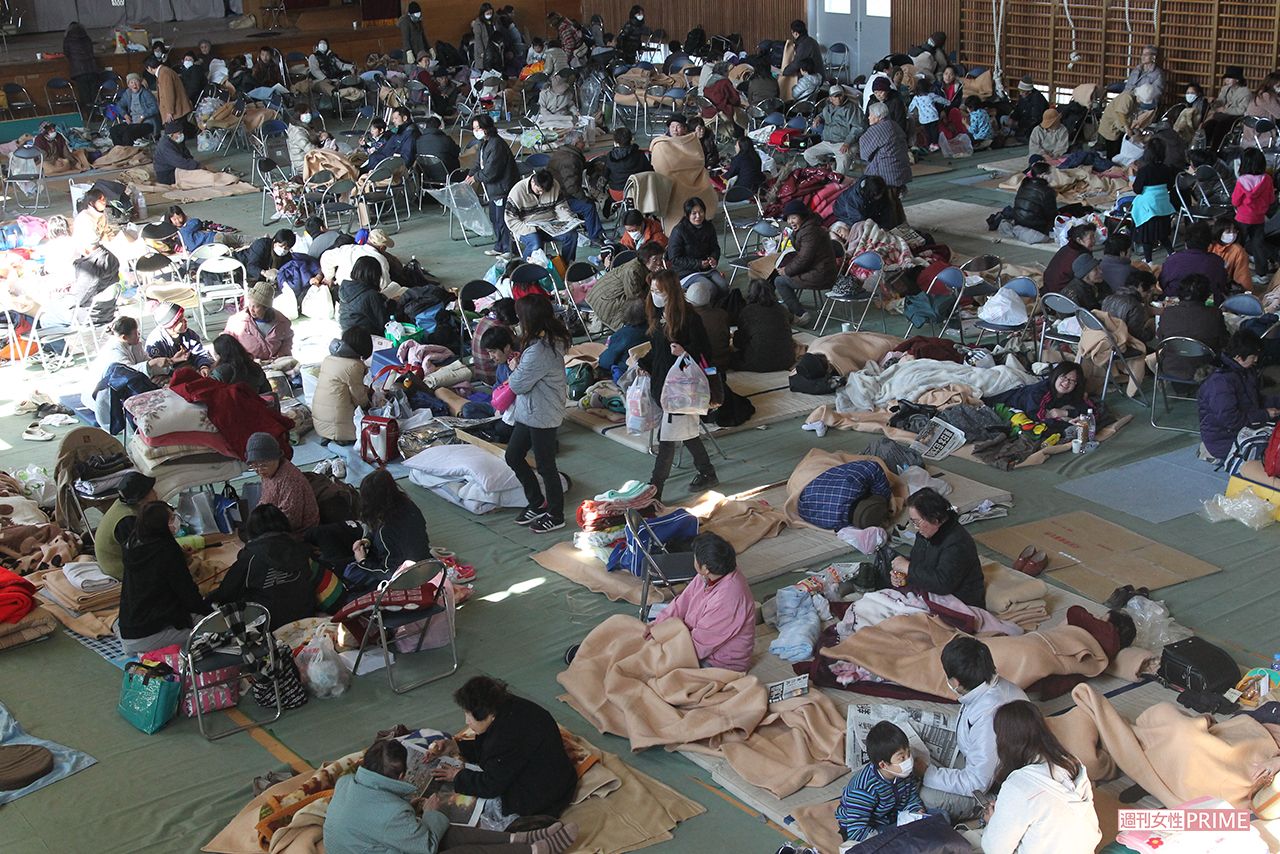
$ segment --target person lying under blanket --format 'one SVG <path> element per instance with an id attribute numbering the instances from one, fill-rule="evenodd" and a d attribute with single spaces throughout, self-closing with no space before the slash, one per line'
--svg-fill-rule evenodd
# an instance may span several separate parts
<path id="1" fill-rule="evenodd" d="M 891 522 L 890 504 L 892 489 L 884 469 L 878 462 L 871 460 L 856 460 L 830 468 L 809 482 L 801 491 L 796 511 L 804 521 L 821 529 L 839 532 L 847 526 L 858 530 L 882 529 Z M 882 536 L 867 541 L 868 548 L 862 550 L 867 553 L 885 541 Z"/>

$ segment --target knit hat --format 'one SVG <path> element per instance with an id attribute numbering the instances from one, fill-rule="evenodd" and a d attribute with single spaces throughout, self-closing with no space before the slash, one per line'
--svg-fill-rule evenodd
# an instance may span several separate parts
<path id="1" fill-rule="evenodd" d="M 833 97 L 838 96 L 844 97 L 846 94 L 844 87 L 838 84 L 835 84 L 830 87 L 828 91 L 829 96 Z"/>
<path id="2" fill-rule="evenodd" d="M 1082 279 L 1099 266 L 1100 262 L 1089 253 L 1085 253 L 1080 255 L 1073 261 L 1071 269 L 1073 276 L 1077 278 Z"/>
<path id="3" fill-rule="evenodd" d="M 162 303 L 153 310 L 153 318 L 158 326 L 167 329 L 173 326 L 185 316 L 185 311 L 180 305 L 173 303 Z"/>
<path id="4" fill-rule="evenodd" d="M 368 235 L 367 244 L 376 248 L 389 248 L 394 247 L 395 243 L 386 233 L 382 228 L 373 228 Z"/>
<path id="5" fill-rule="evenodd" d="M 793 199 L 785 204 L 782 210 L 782 214 L 784 218 L 794 215 L 804 216 L 810 211 L 805 203 L 798 199 Z"/>
<path id="6" fill-rule="evenodd" d="M 272 283 L 263 281 L 257 283 L 248 290 L 248 301 L 268 308 L 272 307 L 275 294 L 275 287 Z"/>
<path id="7" fill-rule="evenodd" d="M 877 77 L 872 84 L 872 91 L 875 92 L 892 90 L 892 83 L 890 79 L 886 77 Z"/>
<path id="8" fill-rule="evenodd" d="M 686 299 L 689 304 L 695 307 L 705 307 L 711 305 L 716 293 L 716 285 L 705 277 L 699 277 L 690 284 L 686 291 Z"/>
<path id="9" fill-rule="evenodd" d="M 247 441 L 245 453 L 245 462 L 250 463 L 274 460 L 280 459 L 282 455 L 279 445 L 276 439 L 267 432 L 255 432 Z"/>
<path id="10" fill-rule="evenodd" d="M 1033 79 L 1031 74 L 1026 74 L 1021 79 L 1017 87 L 1020 91 L 1029 92 L 1034 90 Z"/>
<path id="11" fill-rule="evenodd" d="M 132 505 L 136 504 L 149 494 L 156 484 L 156 479 L 135 471 L 125 475 L 121 481 L 118 488 L 121 502 L 127 505 Z"/>
<path id="12" fill-rule="evenodd" d="M 1245 82 L 1244 73 L 1242 66 L 1227 66 L 1224 71 L 1223 76 L 1225 78 L 1231 78 L 1237 80 L 1242 84 Z"/>
<path id="13" fill-rule="evenodd" d="M 185 125 L 183 121 L 179 120 L 172 120 L 164 124 L 163 128 L 164 134 L 170 134 L 185 132 Z"/>
<path id="14" fill-rule="evenodd" d="M 1046 130 L 1051 130 L 1059 125 L 1061 121 L 1061 116 L 1058 110 L 1054 107 L 1044 110 L 1040 126 Z"/>
<path id="15" fill-rule="evenodd" d="M 849 523 L 851 527 L 862 529 L 877 527 L 883 527 L 889 522 L 889 503 L 885 497 L 878 495 L 868 495 L 850 506 Z"/>

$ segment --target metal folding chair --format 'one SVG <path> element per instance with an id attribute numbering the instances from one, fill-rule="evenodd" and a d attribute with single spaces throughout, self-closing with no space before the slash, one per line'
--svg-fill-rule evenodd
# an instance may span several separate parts
<path id="1" fill-rule="evenodd" d="M 401 694 L 452 675 L 459 667 L 456 639 L 455 606 L 452 589 L 445 581 L 443 564 L 437 560 L 424 560 L 394 571 L 389 578 L 378 584 L 368 627 L 363 635 L 352 671 L 359 672 L 360 663 L 371 637 L 375 638 L 388 662 L 385 668 L 390 686 L 394 693 Z M 397 685 L 396 669 L 403 666 L 394 663 L 389 643 L 395 630 L 423 621 L 414 652 L 420 652 L 432 622 L 442 616 L 449 624 L 449 646 L 453 665 L 448 669 L 406 685 Z M 435 604 L 425 609 L 392 609 L 383 603 L 393 591 L 417 589 L 433 581 L 440 578 L 440 586 Z M 405 653 L 400 653 L 394 659 L 401 659 Z"/>
<path id="2" fill-rule="evenodd" d="M 342 200 L 356 189 L 356 183 L 348 179 L 343 179 L 333 183 L 323 191 L 317 207 L 327 228 L 330 227 L 330 214 L 334 216 L 337 225 L 341 227 L 344 216 L 349 220 L 355 217 L 356 206 L 348 201 Z"/>
<path id="3" fill-rule="evenodd" d="M 1162 425 L 1157 422 L 1156 402 L 1163 392 L 1165 414 L 1171 411 L 1169 400 L 1197 400 L 1196 396 L 1186 396 L 1173 393 L 1170 386 L 1192 386 L 1198 389 L 1203 380 L 1195 377 L 1197 367 L 1212 365 L 1216 355 L 1213 350 L 1201 341 L 1190 337 L 1176 336 L 1162 340 L 1156 352 L 1153 392 L 1150 410 L 1150 424 L 1157 429 L 1194 434 L 1199 435 L 1199 430 Z M 1175 374 L 1162 370 L 1166 352 L 1186 361 L 1193 367 L 1189 375 Z"/>
<path id="4" fill-rule="evenodd" d="M 641 599 L 638 617 L 643 621 L 647 620 L 650 607 L 648 601 L 651 588 L 672 589 L 678 585 L 686 584 L 697 575 L 692 552 L 670 552 L 655 534 L 645 519 L 635 509 L 628 509 L 625 513 L 625 523 L 629 545 L 641 562 L 643 569 Z"/>
<path id="5" fill-rule="evenodd" d="M 1024 300 L 1032 300 L 1032 304 L 1028 311 L 1028 320 L 1020 324 L 997 324 L 979 318 L 974 325 L 980 330 L 974 346 L 980 346 L 986 333 L 991 332 L 999 340 L 999 336 L 1006 336 L 1006 341 L 1018 340 L 1030 328 L 1038 306 L 1038 290 L 1034 282 L 1026 277 L 1017 277 L 1006 282 L 1004 287 L 1013 291 Z"/>
<path id="6" fill-rule="evenodd" d="M 1080 336 L 1057 331 L 1054 327 L 1057 321 L 1078 315 L 1080 308 L 1072 299 L 1054 292 L 1042 295 L 1041 304 L 1043 319 L 1036 360 L 1042 359 L 1045 352 L 1045 342 L 1050 341 L 1078 348 Z"/>
<path id="7" fill-rule="evenodd" d="M 950 266 L 938 271 L 927 287 L 921 293 L 928 294 L 935 284 L 940 284 L 947 288 L 948 293 L 946 297 L 952 299 L 951 306 L 944 319 L 940 310 L 941 305 L 933 302 L 936 297 L 929 296 L 930 304 L 929 317 L 925 319 L 936 337 L 946 331 L 959 305 L 964 287 L 964 275 L 958 267 Z M 909 338 L 917 327 L 914 320 L 910 320 L 904 337 Z M 963 333 L 960 339 L 963 343 Z"/>
<path id="8" fill-rule="evenodd" d="M 64 77 L 52 77 L 45 84 L 46 101 L 51 115 L 64 111 L 68 109 L 77 113 L 82 113 L 82 107 L 79 103 L 72 83 Z"/>
<path id="9" fill-rule="evenodd" d="M 246 267 L 242 262 L 230 256 L 211 257 L 198 266 L 194 279 L 198 319 L 203 337 L 209 339 L 205 306 L 208 302 L 223 305 L 228 301 L 239 301 L 247 297 L 248 288 Z"/>
<path id="10" fill-rule="evenodd" d="M 19 210 L 33 211 L 50 206 L 51 202 L 44 172 L 44 155 L 39 149 L 32 147 L 19 147 L 10 154 L 8 162 L 8 171 L 3 182 L 3 199 L 0 199 L 0 214 L 7 213 L 8 202 L 12 199 Z M 24 202 L 10 191 L 14 190 L 28 201 Z"/>
<path id="11" fill-rule="evenodd" d="M 402 178 L 399 183 L 394 183 L 397 172 L 403 171 L 404 165 L 399 155 L 394 155 L 379 162 L 368 174 L 365 178 L 363 190 L 356 193 L 353 202 L 356 206 L 363 205 L 370 215 L 370 224 L 382 224 L 383 209 L 390 205 L 395 223 L 395 231 L 400 232 L 400 215 L 396 203 L 396 192 L 405 186 Z M 408 206 L 407 187 L 405 193 L 406 208 Z"/>
<path id="12" fill-rule="evenodd" d="M 1145 396 L 1141 390 L 1140 383 L 1129 366 L 1125 354 L 1120 348 L 1110 331 L 1100 319 L 1091 312 L 1079 308 L 1076 313 L 1082 331 L 1087 330 L 1102 332 L 1108 340 L 1110 351 L 1100 400 L 1105 401 L 1106 395 L 1111 382 L 1113 364 L 1118 360 L 1123 371 L 1129 378 L 1135 386 L 1139 398 L 1145 404 Z"/>
<path id="13" fill-rule="evenodd" d="M 290 649 L 280 650 L 271 632 L 270 614 L 264 606 L 250 602 L 243 605 L 240 616 L 256 641 L 254 648 L 233 653 L 215 651 L 203 652 L 193 649 L 193 644 L 206 635 L 228 636 L 231 627 L 222 611 L 216 611 L 200 619 L 193 628 L 188 640 L 183 643 L 180 654 L 180 669 L 190 682 L 183 693 L 189 696 L 194 709 L 199 731 L 208 741 L 215 741 L 246 730 L 278 721 L 283 714 L 284 704 L 279 682 L 274 681 L 275 715 L 267 720 L 250 720 L 244 724 L 215 732 L 210 729 L 208 715 L 201 710 L 198 692 L 241 679 L 241 669 L 249 663 L 266 659 L 270 667 L 284 655 L 291 655 Z M 215 681 L 205 681 L 213 672 L 235 667 L 234 673 Z"/>

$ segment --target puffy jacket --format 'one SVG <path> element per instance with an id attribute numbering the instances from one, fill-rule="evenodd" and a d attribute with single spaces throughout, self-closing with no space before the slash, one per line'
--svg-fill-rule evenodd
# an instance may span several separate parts
<path id="1" fill-rule="evenodd" d="M 1021 767 L 1012 772 L 1001 787 L 994 812 L 982 837 L 983 850 L 992 854 L 1012 854 L 1016 852 L 1035 852 L 1039 854 L 1068 854 L 1095 849 L 1102 837 L 1094 804 L 1092 785 L 1082 764 L 1074 778 L 1061 768 L 1042 763 Z"/>
<path id="2" fill-rule="evenodd" d="M 367 370 L 362 360 L 340 340 L 334 340 L 330 347 L 330 354 L 321 362 L 316 389 L 312 401 L 312 413 L 314 428 L 320 437 L 334 441 L 352 442 L 356 435 L 353 419 L 356 406 L 367 407 L 370 400 L 369 391 L 364 382 Z"/>
<path id="3" fill-rule="evenodd" d="M 298 296 L 300 302 L 302 297 L 311 284 L 311 279 L 321 273 L 319 261 L 308 254 L 292 252 L 289 259 L 280 265 L 278 269 L 277 284 L 281 286 L 286 285 L 292 289 Z"/>
<path id="4" fill-rule="evenodd" d="M 703 270 L 702 262 L 707 258 L 719 259 L 721 253 L 719 235 L 715 226 L 708 217 L 701 226 L 693 226 L 686 217 L 680 220 L 670 233 L 666 256 L 675 272 L 682 277 Z"/>
<path id="5" fill-rule="evenodd" d="M 832 212 L 835 219 L 846 223 L 851 226 L 868 218 L 885 229 L 893 227 L 892 213 L 884 195 L 877 201 L 870 201 L 864 197 L 861 180 L 842 192 L 836 199 Z"/>
<path id="6" fill-rule="evenodd" d="M 1232 194 L 1232 203 L 1236 209 L 1236 220 L 1243 224 L 1259 224 L 1265 221 L 1269 209 L 1276 200 L 1275 186 L 1269 174 L 1261 175 L 1240 175 Z"/>
<path id="7" fill-rule="evenodd" d="M 834 252 L 832 239 L 817 217 L 811 215 L 806 217 L 792 235 L 792 242 L 796 250 L 783 270 L 784 275 L 790 280 L 793 287 L 819 289 L 829 289 L 835 282 L 838 267 Z"/>
<path id="8" fill-rule="evenodd" d="M 1198 394 L 1198 407 L 1201 440 L 1211 455 L 1217 459 L 1225 458 L 1240 429 L 1247 425 L 1271 420 L 1260 391 L 1260 376 L 1256 370 L 1242 366 L 1232 358 L 1223 355 L 1220 359 L 1220 367 L 1201 384 Z"/>
<path id="9" fill-rule="evenodd" d="M 1037 177 L 1028 177 L 1021 183 L 1013 203 L 1013 218 L 1016 225 L 1046 234 L 1051 231 L 1057 214 L 1057 194 L 1044 178 Z"/>
<path id="10" fill-rule="evenodd" d="M 647 277 L 649 271 L 640 259 L 636 258 L 602 275 L 587 293 L 587 303 L 598 318 L 606 327 L 617 330 L 624 326 L 625 308 L 629 301 L 643 297 L 648 291 Z"/>
<path id="11" fill-rule="evenodd" d="M 1125 286 L 1108 295 L 1102 300 L 1101 309 L 1108 314 L 1124 323 L 1130 335 L 1146 343 L 1151 341 L 1154 336 L 1154 326 L 1149 322 L 1150 318 L 1146 305 L 1135 288 Z"/>
<path id="12" fill-rule="evenodd" d="M 315 588 L 310 561 L 310 547 L 286 533 L 272 532 L 255 538 L 245 544 L 219 586 L 210 596 L 211 601 L 218 603 L 253 601 L 266 607 L 270 613 L 272 625 L 278 627 L 315 614 Z"/>
<path id="13" fill-rule="evenodd" d="M 247 311 L 241 310 L 227 319 L 224 332 L 236 338 L 254 359 L 269 360 L 292 355 L 293 332 L 290 320 L 278 311 L 272 311 L 271 325 L 264 331 Z"/>
<path id="14" fill-rule="evenodd" d="M 608 177 L 608 188 L 620 192 L 625 189 L 626 182 L 631 175 L 652 171 L 652 166 L 647 154 L 638 146 L 633 144 L 627 148 L 616 146 L 610 150 L 605 159 L 605 165 Z"/>
<path id="15" fill-rule="evenodd" d="M 504 200 L 519 179 L 519 172 L 513 155 L 507 143 L 499 137 L 493 136 L 480 142 L 476 165 L 471 173 L 483 184 L 489 200 Z"/>
<path id="16" fill-rule="evenodd" d="M 64 38 L 63 49 L 69 68 L 69 76 L 74 77 L 86 74 L 97 74 L 98 68 L 94 55 L 93 42 L 84 27 L 79 22 L 74 22 L 69 25 Z"/>
<path id="17" fill-rule="evenodd" d="M 351 328 L 361 328 L 373 335 L 383 335 L 389 314 L 385 299 L 378 290 L 368 288 L 352 280 L 344 280 L 339 287 L 339 298 L 338 317 L 340 328 L 344 331 Z"/>
<path id="18" fill-rule="evenodd" d="M 909 578 L 912 586 L 931 593 L 955 596 L 967 604 L 982 608 L 985 603 L 985 582 L 975 543 L 972 537 L 963 527 L 954 511 L 950 511 L 948 518 L 932 537 L 918 536 L 911 550 Z"/>

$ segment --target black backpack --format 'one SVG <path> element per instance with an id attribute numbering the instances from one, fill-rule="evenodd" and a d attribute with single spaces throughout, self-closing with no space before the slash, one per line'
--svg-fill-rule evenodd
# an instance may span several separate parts
<path id="1" fill-rule="evenodd" d="M 1239 668 L 1231 656 L 1219 647 L 1199 637 L 1195 636 L 1167 645 L 1163 649 L 1157 676 L 1162 683 L 1177 690 L 1203 691 L 1220 694 L 1235 686 L 1241 676 Z"/>

